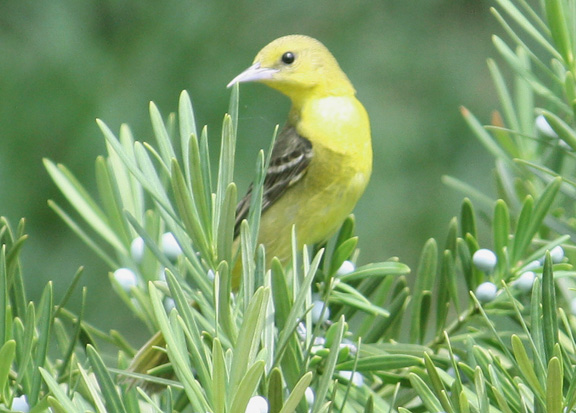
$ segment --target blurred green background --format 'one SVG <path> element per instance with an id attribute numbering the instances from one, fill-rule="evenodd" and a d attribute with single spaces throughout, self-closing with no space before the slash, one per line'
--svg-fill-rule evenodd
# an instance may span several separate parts
<path id="1" fill-rule="evenodd" d="M 356 210 L 362 264 L 397 256 L 413 268 L 425 239 L 444 236 L 449 219 L 458 212 L 463 195 L 442 184 L 441 175 L 453 175 L 489 192 L 491 184 L 492 159 L 475 140 L 459 114 L 459 105 L 467 106 L 485 123 L 497 103 L 485 59 L 494 55 L 490 35 L 501 31 L 489 13 L 490 1 L 474 0 L 332 1 L 268 1 L 238 2 L 183 0 L 154 1 L 148 0 L 55 0 L 47 1 L 0 1 L 0 213 L 15 221 L 25 216 L 30 237 L 23 255 L 24 273 L 31 299 L 37 299 L 47 280 L 53 280 L 59 298 L 79 265 L 87 266 L 82 284 L 88 286 L 88 320 L 105 329 L 115 328 L 127 333 L 136 345 L 148 335 L 123 308 L 109 288 L 107 269 L 46 206 L 47 199 L 63 200 L 42 166 L 43 156 L 67 165 L 88 188 L 94 188 L 94 159 L 105 151 L 103 138 L 94 120 L 101 117 L 115 132 L 123 122 L 129 124 L 138 140 L 150 140 L 151 130 L 148 115 L 148 101 L 155 101 L 165 115 L 176 109 L 179 92 L 187 88 L 193 100 L 199 125 L 208 125 L 209 135 L 216 144 L 229 98 L 228 81 L 249 65 L 261 47 L 282 34 L 303 33 L 320 39 L 333 53 L 354 84 L 372 119 L 375 167 L 371 183 Z M 250 182 L 258 149 L 267 148 L 275 125 L 284 123 L 289 100 L 261 85 L 242 85 L 238 157 L 238 181 L 241 193 Z"/>

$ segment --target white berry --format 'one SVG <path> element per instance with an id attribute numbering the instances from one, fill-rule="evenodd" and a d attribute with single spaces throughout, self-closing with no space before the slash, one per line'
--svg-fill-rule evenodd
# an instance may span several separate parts
<path id="1" fill-rule="evenodd" d="M 317 300 L 312 303 L 312 307 L 311 314 L 313 323 L 317 324 L 318 323 L 322 323 L 328 319 L 330 315 L 330 310 L 324 302 L 320 300 Z"/>
<path id="2" fill-rule="evenodd" d="M 498 290 L 495 284 L 491 282 L 484 282 L 478 286 L 475 292 L 476 296 L 480 302 L 489 302 L 493 300 L 496 296 Z"/>
<path id="3" fill-rule="evenodd" d="M 564 251 L 562 247 L 558 245 L 549 251 L 551 259 L 553 263 L 561 263 L 564 257 Z"/>
<path id="4" fill-rule="evenodd" d="M 548 137 L 553 138 L 558 138 L 558 135 L 550 125 L 544 116 L 545 115 L 540 115 L 536 117 L 535 124 L 538 130 L 543 134 Z"/>
<path id="5" fill-rule="evenodd" d="M 325 348 L 326 340 L 324 337 L 315 337 L 314 340 L 313 345 L 311 348 L 311 352 L 314 353 L 324 349 Z"/>
<path id="6" fill-rule="evenodd" d="M 30 411 L 30 407 L 27 401 L 27 399 L 25 395 L 21 395 L 21 396 L 13 398 L 12 403 L 11 410 L 13 411 L 26 413 Z"/>
<path id="7" fill-rule="evenodd" d="M 350 352 L 350 354 L 354 355 L 356 354 L 358 350 L 356 345 L 354 343 L 347 339 L 344 339 L 342 343 L 341 343 L 339 347 L 340 349 L 344 348 L 348 348 Z"/>
<path id="8" fill-rule="evenodd" d="M 250 400 L 246 408 L 245 413 L 268 413 L 269 409 L 268 402 L 264 397 L 260 396 L 255 396 L 250 399 Z"/>
<path id="9" fill-rule="evenodd" d="M 215 274 L 213 270 L 211 269 L 210 268 L 207 272 L 207 277 L 210 281 L 214 281 L 215 277 Z"/>
<path id="10" fill-rule="evenodd" d="M 307 336 L 307 330 L 305 325 L 303 324 L 305 323 L 300 322 L 297 326 L 296 331 L 301 340 L 305 340 Z"/>
<path id="11" fill-rule="evenodd" d="M 122 288 L 126 291 L 130 291 L 131 288 L 137 286 L 138 282 L 138 278 L 134 271 L 128 268 L 118 268 L 113 274 L 115 279 Z"/>
<path id="12" fill-rule="evenodd" d="M 534 260 L 527 264 L 523 269 L 526 271 L 534 270 L 542 267 L 542 265 L 540 261 L 538 260 Z"/>
<path id="13" fill-rule="evenodd" d="M 311 387 L 307 387 L 305 391 L 305 396 L 308 406 L 312 406 L 314 404 L 315 398 L 315 394 L 312 388 Z"/>
<path id="14" fill-rule="evenodd" d="M 337 276 L 343 276 L 352 273 L 355 269 L 355 265 L 351 261 L 347 260 L 343 262 L 339 268 L 336 273 Z"/>
<path id="15" fill-rule="evenodd" d="M 170 231 L 161 235 L 160 247 L 162 251 L 167 257 L 167 258 L 171 260 L 175 260 L 182 254 L 182 250 L 178 242 L 174 236 Z"/>
<path id="16" fill-rule="evenodd" d="M 476 267 L 480 270 L 486 272 L 491 272 L 495 267 L 497 262 L 497 258 L 493 251 L 486 249 L 479 249 L 474 253 L 473 258 L 473 262 Z"/>
<path id="17" fill-rule="evenodd" d="M 520 277 L 513 282 L 513 286 L 517 288 L 522 291 L 527 292 L 531 291 L 532 287 L 533 284 L 536 277 L 535 273 L 532 271 L 526 271 L 520 275 Z"/>
<path id="18" fill-rule="evenodd" d="M 171 312 L 170 311 L 176 307 L 174 299 L 170 298 L 171 297 L 166 297 L 164 300 L 164 306 L 167 313 Z"/>
<path id="19" fill-rule="evenodd" d="M 144 253 L 144 249 L 145 245 L 144 241 L 142 237 L 136 237 L 132 242 L 130 248 L 131 255 L 134 260 L 139 264 L 142 260 Z"/>
<path id="20" fill-rule="evenodd" d="M 356 385 L 358 387 L 362 386 L 364 384 L 364 380 L 363 376 L 359 372 L 345 371 L 339 371 L 338 375 L 352 382 L 352 384 Z"/>

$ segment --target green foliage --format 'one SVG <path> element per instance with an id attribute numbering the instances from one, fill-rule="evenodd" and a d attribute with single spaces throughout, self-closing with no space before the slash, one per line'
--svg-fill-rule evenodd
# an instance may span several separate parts
<path id="1" fill-rule="evenodd" d="M 217 173 L 213 175 L 206 127 L 199 134 L 189 96 L 182 92 L 177 115 L 164 118 L 154 104 L 149 105 L 155 144 L 137 141 L 125 125 L 118 136 L 100 120 L 108 155 L 96 159 L 96 197 L 64 166 L 45 160 L 47 170 L 72 207 L 72 212 L 52 201 L 49 205 L 112 270 L 110 280 L 126 307 L 147 325 L 154 337 L 137 353 L 118 332 L 103 333 L 84 322 L 84 305 L 78 315 L 65 308 L 83 273 L 79 270 L 61 302 L 55 303 L 51 283 L 47 284 L 38 304 L 26 300 L 18 255 L 26 238 L 22 222 L 14 232 L 6 220 L 0 221 L 0 405 L 8 410 L 16 397 L 24 394 L 33 411 L 113 411 L 117 412 L 170 411 L 243 412 L 255 394 L 267 398 L 270 412 L 386 411 L 479 412 L 561 412 L 576 409 L 576 356 L 573 253 L 575 182 L 570 177 L 574 170 L 576 74 L 573 55 L 575 11 L 562 0 L 543 0 L 538 11 L 522 0 L 499 0 L 493 12 L 514 43 L 513 48 L 496 36 L 494 44 L 515 75 L 512 89 L 494 60 L 488 63 L 503 106 L 486 128 L 466 109 L 461 110 L 472 131 L 496 159 L 495 173 L 498 191 L 496 200 L 451 177 L 445 181 L 467 192 L 459 216 L 450 221 L 444 242 L 432 239 L 425 243 L 415 274 L 396 258 L 361 266 L 355 264 L 358 255 L 353 216 L 346 219 L 336 237 L 323 248 L 297 250 L 293 241 L 293 262 L 284 268 L 277 259 L 266 269 L 265 249 L 257 244 L 261 191 L 268 158 L 261 151 L 256 165 L 250 218 L 242 223 L 239 240 L 234 239 L 234 215 L 238 195 L 233 175 L 238 121 L 238 87 L 233 88 L 229 112 L 224 118 Z M 494 261 L 479 262 L 486 243 L 492 246 Z M 480 232 L 485 220 L 491 222 L 491 244 Z"/>
<path id="2" fill-rule="evenodd" d="M 100 126 L 107 141 L 108 157 L 96 161 L 98 201 L 65 168 L 45 160 L 47 169 L 76 212 L 77 219 L 54 202 L 51 206 L 91 248 L 115 269 L 130 269 L 137 279 L 132 287 L 123 286 L 117 270 L 110 279 L 128 307 L 154 331 L 159 330 L 161 334 L 136 355 L 135 361 L 127 371 L 120 362 L 133 354 L 122 349 L 113 371 L 128 381 L 147 388 L 162 386 L 160 401 L 151 401 L 161 411 L 172 402 L 175 408 L 183 403 L 196 411 L 243 411 L 254 394 L 268 395 L 273 411 L 326 411 L 334 403 L 342 411 L 354 411 L 370 397 L 377 398 L 376 406 L 389 406 L 386 401 L 367 389 L 358 390 L 350 378 L 382 369 L 403 369 L 421 362 L 418 357 L 393 355 L 374 349 L 364 357 L 352 340 L 361 340 L 350 332 L 346 320 L 356 314 L 359 321 L 367 316 L 388 319 L 390 313 L 367 296 L 368 290 L 381 284 L 380 292 L 390 294 L 396 277 L 409 272 L 408 267 L 395 261 L 366 265 L 344 274 L 337 274 L 342 264 L 357 254 L 353 217 L 345 222 L 328 255 L 322 249 L 311 255 L 294 250 L 295 264 L 285 269 L 275 260 L 269 272 L 264 265 L 264 250 L 256 245 L 254 237 L 258 232 L 260 203 L 255 200 L 248 220 L 241 225 L 240 251 L 233 241 L 234 212 L 237 199 L 233 173 L 238 100 L 237 86 L 232 93 L 230 112 L 224 120 L 217 178 L 212 182 L 206 129 L 198 137 L 188 93 L 181 94 L 178 127 L 173 116 L 165 123 L 154 104 L 150 108 L 157 146 L 135 141 L 127 127 L 122 126 L 119 139 L 100 121 Z M 88 388 L 93 404 L 121 410 L 127 409 L 102 364 L 102 359 L 93 347 L 87 347 L 88 366 L 71 366 L 80 384 L 72 387 Z M 317 322 L 310 310 L 323 301 L 340 314 L 331 316 L 334 322 Z M 51 406 L 73 403 L 69 395 L 55 392 L 52 386 L 59 376 L 44 369 L 47 384 L 54 393 Z M 253 192 L 258 200 L 268 159 L 262 153 L 258 161 Z M 239 291 L 234 290 L 235 259 L 242 255 L 242 283 Z M 178 253 L 170 258 L 163 241 L 168 233 L 176 239 Z M 315 400 L 307 402 L 303 397 L 308 386 L 315 392 Z M 94 379 L 100 389 L 101 399 L 95 398 Z M 328 318 L 328 306 L 316 318 Z M 93 370 L 92 382 L 85 382 L 87 374 Z M 151 399 L 141 392 L 138 396 L 150 403 Z M 322 301 L 313 300 L 313 291 Z M 167 302 L 174 307 L 167 312 Z M 163 369 L 158 363 L 169 363 Z M 134 250 L 140 242 L 141 251 Z"/>
<path id="3" fill-rule="evenodd" d="M 0 4 L 1 37 L 0 86 L 2 97 L 0 104 L 0 211 L 14 222 L 25 215 L 31 237 L 23 253 L 27 271 L 35 274 L 35 283 L 27 283 L 28 294 L 36 299 L 49 278 L 71 276 L 78 265 L 86 266 L 85 284 L 90 288 L 89 300 L 105 299 L 113 292 L 103 278 L 109 267 L 82 244 L 46 206 L 46 199 L 63 199 L 40 163 L 43 156 L 65 165 L 95 195 L 94 159 L 106 150 L 93 117 L 99 116 L 117 133 L 121 122 L 127 122 L 139 140 L 153 140 L 147 112 L 150 99 L 166 114 L 177 109 L 177 96 L 182 89 L 188 89 L 195 104 L 198 126 L 208 125 L 211 153 L 217 155 L 221 121 L 230 95 L 225 86 L 265 43 L 282 34 L 303 33 L 320 39 L 330 48 L 354 84 L 371 117 L 377 160 L 372 181 L 356 211 L 363 216 L 357 223 L 363 262 L 378 261 L 389 255 L 402 255 L 412 266 L 425 238 L 442 234 L 443 226 L 459 196 L 442 185 L 437 174 L 448 171 L 460 178 L 471 167 L 461 159 L 477 158 L 478 147 L 454 108 L 463 102 L 475 102 L 474 110 L 483 115 L 494 105 L 495 98 L 483 61 L 490 48 L 489 35 L 494 25 L 484 1 L 446 0 L 431 2 L 374 3 L 369 8 L 355 1 L 335 7 L 332 0 L 280 2 L 257 3 L 244 2 L 231 7 L 228 1 L 177 1 L 161 2 L 133 0 L 60 0 L 46 2 L 10 1 Z M 288 101 L 264 86 L 243 87 L 239 141 L 235 178 L 240 196 L 252 179 L 257 149 L 267 148 L 274 125 L 285 121 Z M 119 328 L 142 341 L 141 323 L 132 323 L 130 314 L 89 308 L 85 316 L 104 328 Z M 476 165 L 488 172 L 491 162 L 486 153 Z M 237 19 L 238 15 L 257 16 L 266 15 L 256 25 L 252 19 Z M 54 284 L 56 296 L 62 293 L 68 281 Z M 445 194 L 432 204 L 425 202 L 432 193 Z M 419 187 L 406 203 L 407 190 L 417 183 Z M 329 25 L 318 25 L 318 21 L 331 21 Z"/>

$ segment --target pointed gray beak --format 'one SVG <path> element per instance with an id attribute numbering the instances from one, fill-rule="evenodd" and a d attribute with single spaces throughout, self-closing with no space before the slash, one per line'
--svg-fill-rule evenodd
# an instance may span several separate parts
<path id="1" fill-rule="evenodd" d="M 258 81 L 272 79 L 273 75 L 278 71 L 277 69 L 263 68 L 260 67 L 260 63 L 255 63 L 237 76 L 226 86 L 229 88 L 235 84 L 245 82 Z"/>

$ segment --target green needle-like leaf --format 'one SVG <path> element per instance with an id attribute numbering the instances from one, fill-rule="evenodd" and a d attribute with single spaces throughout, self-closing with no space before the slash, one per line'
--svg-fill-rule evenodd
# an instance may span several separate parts
<path id="1" fill-rule="evenodd" d="M 112 380 L 105 365 L 104 364 L 100 356 L 93 347 L 89 345 L 86 350 L 91 365 L 98 380 L 103 396 L 106 401 L 108 411 L 119 412 L 117 413 L 126 412 L 123 402 L 119 396 Z"/>
<path id="2" fill-rule="evenodd" d="M 312 380 L 313 376 L 312 372 L 308 372 L 303 375 L 287 398 L 285 403 L 279 413 L 290 413 L 295 411 L 300 402 L 303 398 L 305 394 L 306 389 L 310 384 Z"/>
<path id="3" fill-rule="evenodd" d="M 511 338 L 512 347 L 514 355 L 519 368 L 522 373 L 524 378 L 536 395 L 543 400 L 544 398 L 544 392 L 541 384 L 532 366 L 534 364 L 528 355 L 519 337 L 514 334 Z"/>
<path id="4" fill-rule="evenodd" d="M 61 165 L 56 165 L 45 158 L 44 164 L 52 178 L 70 202 L 87 223 L 91 225 L 93 229 L 118 251 L 126 252 L 122 241 L 110 227 L 104 213 L 81 185 L 65 167 Z"/>
<path id="5" fill-rule="evenodd" d="M 210 174 L 209 169 L 204 163 L 198 141 L 195 136 L 191 136 L 189 142 L 189 165 L 185 165 L 185 170 L 189 169 L 190 176 L 186 178 L 186 182 L 188 182 L 194 203 L 198 211 L 198 215 L 203 229 L 209 233 L 210 227 L 211 212 L 210 207 L 211 204 L 210 187 L 207 187 L 206 181 L 210 179 L 205 177 Z"/>
<path id="6" fill-rule="evenodd" d="M 220 342 L 218 338 L 215 338 L 213 344 L 212 352 L 213 362 L 212 368 L 213 400 L 214 413 L 225 413 L 226 409 L 226 401 L 228 397 L 227 388 L 228 390 L 228 375 L 226 369 L 226 365 L 224 353 Z"/>
<path id="7" fill-rule="evenodd" d="M 357 360 L 351 360 L 341 363 L 336 366 L 338 370 L 350 371 L 355 366 L 357 371 L 375 371 L 380 370 L 385 371 L 415 366 L 421 366 L 423 361 L 421 357 L 416 357 L 411 355 L 390 354 L 366 357 L 362 357 Z"/>
<path id="8" fill-rule="evenodd" d="M 49 342 L 51 335 L 51 331 L 53 319 L 53 297 L 52 282 L 49 282 L 44 289 L 39 306 L 40 313 L 39 314 L 37 327 L 38 329 L 38 338 L 34 363 L 35 369 L 45 366 L 48 350 Z M 29 402 L 33 405 L 38 401 L 40 394 L 41 386 L 42 382 L 41 378 L 38 374 L 34 374 L 32 381 L 32 386 L 29 392 L 28 397 Z M 26 326 L 32 330 L 33 325 Z"/>
<path id="9" fill-rule="evenodd" d="M 205 259 L 209 260 L 212 266 L 213 253 L 211 248 L 211 244 L 206 231 L 206 227 L 202 225 L 199 212 L 193 198 L 191 197 L 179 166 L 177 162 L 173 160 L 172 165 L 172 185 L 177 209 L 182 220 L 196 250 L 200 251 Z"/>
<path id="10" fill-rule="evenodd" d="M 555 289 L 554 276 L 552 270 L 552 262 L 548 251 L 545 258 L 542 279 L 542 314 L 544 347 L 546 358 L 546 360 L 550 360 L 553 355 L 554 348 L 558 340 L 557 306 Z"/>
<path id="11" fill-rule="evenodd" d="M 472 237 L 477 238 L 477 229 L 476 218 L 474 208 L 472 203 L 469 198 L 465 198 L 462 203 L 461 210 L 461 227 L 462 237 L 465 238 L 469 233 Z"/>
<path id="12" fill-rule="evenodd" d="M 242 333 L 238 338 L 230 370 L 230 391 L 235 392 L 243 376 L 248 368 L 252 368 L 258 349 L 262 330 L 270 293 L 269 289 L 261 287 L 256 292 L 252 298 L 244 317 L 240 330 Z"/>
<path id="13" fill-rule="evenodd" d="M 40 367 L 39 371 L 42 377 L 48 386 L 48 387 L 57 400 L 59 405 L 64 408 L 64 413 L 83 413 L 84 411 L 77 408 L 69 398 L 66 393 L 59 385 L 57 381 L 52 377 L 48 371 Z"/>
<path id="14" fill-rule="evenodd" d="M 223 205 L 226 191 L 233 180 L 234 160 L 236 137 L 232 123 L 234 123 L 230 116 L 225 116 L 222 128 L 222 138 L 221 149 L 218 172 L 218 178 L 215 205 L 219 206 Z M 216 215 L 213 224 L 213 233 L 217 233 L 220 222 L 222 219 L 220 216 L 221 211 L 216 207 Z"/>
<path id="15" fill-rule="evenodd" d="M 369 264 L 357 268 L 351 273 L 341 276 L 340 280 L 347 283 L 367 278 L 380 277 L 384 277 L 390 275 L 404 275 L 410 273 L 410 268 L 406 265 L 402 263 L 389 261 L 385 262 Z"/>
<path id="16" fill-rule="evenodd" d="M 270 409 L 270 413 L 277 413 L 281 410 L 284 403 L 284 386 L 282 374 L 281 369 L 277 367 L 272 369 L 269 375 L 268 382 L 268 400 Z"/>
<path id="17" fill-rule="evenodd" d="M 545 110 L 541 110 L 542 115 L 543 115 L 548 123 L 561 139 L 569 145 L 573 149 L 571 150 L 576 150 L 576 131 L 569 125 L 558 116 L 550 111 Z"/>
<path id="18" fill-rule="evenodd" d="M 556 58 L 560 58 L 560 55 L 545 37 L 549 35 L 548 29 L 542 34 L 540 30 L 547 29 L 540 20 L 533 12 L 527 16 L 509 0 L 497 0 L 498 4 L 525 30 L 527 34 L 543 47 Z M 539 27 L 536 27 L 529 19 L 530 18 L 536 19 Z"/>
<path id="19" fill-rule="evenodd" d="M 4 394 L 5 388 L 8 383 L 10 373 L 10 369 L 14 360 L 16 351 L 16 340 L 10 340 L 5 342 L 3 346 L 0 349 L 0 396 Z"/>
<path id="20" fill-rule="evenodd" d="M 193 153 L 198 153 L 198 145 L 196 137 L 198 136 L 195 118 L 190 97 L 187 91 L 182 91 L 179 98 L 178 112 L 179 118 L 179 130 L 180 134 L 181 150 L 184 162 L 183 162 L 187 181 L 190 182 L 194 174 L 191 172 L 192 166 L 200 167 L 200 162 L 192 161 L 193 157 L 190 155 Z M 194 152 L 190 147 L 191 142 L 196 144 L 196 151 Z"/>
<path id="21" fill-rule="evenodd" d="M 343 262 L 349 258 L 355 249 L 358 241 L 358 237 L 352 237 L 338 245 L 331 258 L 329 274 L 334 274 L 341 266 Z"/>
<path id="22" fill-rule="evenodd" d="M 545 0 L 546 12 L 546 16 L 548 20 L 548 24 L 551 30 L 551 34 L 557 48 L 562 55 L 565 63 L 571 70 L 574 70 L 574 59 L 572 45 L 572 39 L 568 27 L 566 19 L 567 14 L 564 8 L 564 2 L 561 0 Z"/>
<path id="23" fill-rule="evenodd" d="M 96 163 L 96 179 L 99 192 L 110 226 L 123 241 L 127 245 L 131 240 L 129 229 L 126 222 L 123 218 L 123 211 L 124 207 L 116 181 L 110 173 L 106 160 L 102 157 L 98 157 Z"/>
<path id="24" fill-rule="evenodd" d="M 235 183 L 230 183 L 227 188 L 225 194 L 221 207 L 220 215 L 220 221 L 218 227 L 218 237 L 217 248 L 218 260 L 220 261 L 224 260 L 230 263 L 232 262 L 232 246 L 234 238 L 234 231 L 235 213 L 237 201 L 237 191 Z"/>
<path id="25" fill-rule="evenodd" d="M 93 403 L 95 404 L 96 408 L 99 413 L 104 413 L 108 411 L 106 408 L 105 403 L 100 394 L 100 389 L 97 384 L 95 380 L 91 379 L 85 369 L 78 363 L 78 370 L 83 380 L 83 384 L 88 390 L 92 398 Z"/>
<path id="26" fill-rule="evenodd" d="M 149 109 L 155 137 L 159 148 L 162 161 L 166 169 L 170 164 L 171 160 L 175 158 L 174 150 L 172 146 L 170 137 L 158 108 L 153 102 L 150 102 Z"/>
<path id="27" fill-rule="evenodd" d="M 490 152 L 498 159 L 501 159 L 507 163 L 511 163 L 511 159 L 509 155 L 497 144 L 492 136 L 491 136 L 477 119 L 468 109 L 462 107 L 461 111 L 464 118 L 468 124 L 480 141 L 486 148 Z"/>
<path id="28" fill-rule="evenodd" d="M 410 326 L 410 343 L 422 343 L 426 332 L 428 308 L 424 305 L 433 287 L 436 278 L 438 254 L 436 241 L 430 238 L 425 245 L 422 252 L 417 273 L 416 283 L 414 287 L 412 306 L 412 318 Z"/>
<path id="29" fill-rule="evenodd" d="M 494 60 L 490 59 L 488 61 L 488 66 L 496 87 L 502 107 L 506 126 L 513 130 L 520 130 L 520 125 L 512 97 L 509 91 L 504 78 L 502 74 Z M 514 152 L 517 147 L 511 143 L 504 147 L 511 156 L 515 157 L 518 155 Z"/>
<path id="30" fill-rule="evenodd" d="M 552 357 L 548 365 L 548 368 L 546 386 L 547 391 L 546 394 L 546 409 L 547 413 L 563 413 L 563 396 L 562 391 L 563 387 L 562 366 L 561 361 L 556 357 Z"/>
<path id="31" fill-rule="evenodd" d="M 432 388 L 437 395 L 439 395 L 446 391 L 439 374 L 438 373 L 435 366 L 430 357 L 427 353 L 424 353 L 424 361 L 428 375 L 428 378 L 432 384 Z M 449 408 L 448 406 L 444 406 L 445 410 Z"/>
<path id="32" fill-rule="evenodd" d="M 192 374 L 193 370 L 188 357 L 187 349 L 182 338 L 181 324 L 175 321 L 175 317 L 168 317 L 163 306 L 160 293 L 152 282 L 149 286 L 150 296 L 157 321 L 167 344 L 168 354 L 178 378 L 181 380 L 187 395 L 193 407 L 200 411 L 206 411 L 209 409 L 204 392 Z"/>
<path id="33" fill-rule="evenodd" d="M 476 395 L 478 399 L 479 411 L 482 412 L 489 412 L 489 402 L 488 395 L 486 391 L 486 386 L 484 376 L 482 370 L 479 366 L 475 368 L 474 377 L 474 382 L 476 391 Z"/>
<path id="34" fill-rule="evenodd" d="M 265 362 L 263 361 L 257 361 L 244 373 L 242 379 L 237 387 L 233 397 L 230 409 L 231 412 L 241 412 L 246 410 L 246 407 L 253 393 L 255 392 L 264 372 Z"/>
<path id="35" fill-rule="evenodd" d="M 2 245 L 0 248 L 0 343 L 5 344 L 11 335 L 11 319 L 12 315 L 10 311 L 9 290 L 9 283 L 6 265 L 6 245 Z"/>
<path id="36" fill-rule="evenodd" d="M 434 393 L 419 376 L 411 372 L 408 377 L 411 384 L 414 388 L 422 400 L 428 411 L 433 412 L 438 412 L 443 411 L 442 405 Z"/>
<path id="37" fill-rule="evenodd" d="M 438 299 L 436 317 L 436 336 L 442 336 L 447 321 L 448 313 L 452 301 L 457 312 L 460 312 L 460 305 L 457 276 L 455 267 L 456 263 L 451 250 L 445 250 L 442 256 L 442 260 L 440 274 L 440 284 L 442 287 L 438 289 Z"/>
<path id="38" fill-rule="evenodd" d="M 171 271 L 166 271 L 166 279 L 171 293 L 179 313 L 183 320 L 187 328 L 191 332 L 190 337 L 191 343 L 189 342 L 188 348 L 198 376 L 202 383 L 208 383 L 210 379 L 208 356 L 201 338 L 201 331 L 198 325 L 200 317 L 190 304 L 180 283 Z"/>
<path id="39" fill-rule="evenodd" d="M 493 229 L 494 246 L 499 262 L 508 247 L 510 226 L 510 221 L 508 208 L 506 204 L 503 200 L 497 200 L 494 210 Z"/>
<path id="40" fill-rule="evenodd" d="M 344 334 L 345 324 L 344 319 L 340 318 L 336 324 L 334 324 L 334 336 L 332 337 L 333 341 L 331 343 L 329 355 L 326 361 L 323 373 L 316 388 L 316 393 L 314 405 L 312 407 L 312 411 L 315 411 L 321 407 L 328 394 L 329 389 L 333 381 L 333 376 L 337 362 L 340 345 Z"/>

